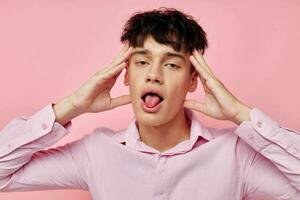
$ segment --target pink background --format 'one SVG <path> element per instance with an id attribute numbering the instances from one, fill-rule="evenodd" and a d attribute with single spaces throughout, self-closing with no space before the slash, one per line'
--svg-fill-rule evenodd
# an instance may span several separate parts
<path id="1" fill-rule="evenodd" d="M 300 71 L 299 64 L 300 28 L 299 24 L 300 14 L 300 1 L 294 0 L 285 1 L 279 0 L 250 0 L 246 1 L 232 0 L 213 1 L 209 0 L 179 1 L 152 1 L 138 0 L 106 2 L 81 0 L 47 1 L 30 0 L 24 1 L 15 1 L 1 0 L 0 5 L 0 89 L 1 93 L 0 112 L 0 129 L 16 116 L 30 116 L 51 102 L 56 102 L 74 91 L 93 74 L 109 64 L 122 47 L 119 39 L 123 25 L 133 12 L 141 10 L 156 8 L 161 6 L 174 7 L 193 15 L 208 34 L 209 48 L 204 57 L 216 75 L 236 97 L 250 106 L 259 108 L 282 125 L 300 131 L 299 77 Z M 85 114 L 73 120 L 73 128 L 71 134 L 59 141 L 55 146 L 61 145 L 80 138 L 85 134 L 89 134 L 96 126 L 107 126 L 116 130 L 126 128 L 133 115 L 130 104 L 107 112 L 95 114 Z M 0 200 L 35 199 L 51 200 L 56 199 L 91 199 L 88 191 L 66 190 L 40 191 L 20 193 L 0 193 Z M 232 122 L 215 120 L 199 113 L 199 118 L 206 126 L 225 127 L 236 126 Z M 112 91 L 113 96 L 128 93 L 128 88 L 123 85 L 123 71 Z M 203 92 L 202 85 L 198 85 L 196 93 L 188 96 L 203 100 Z"/>

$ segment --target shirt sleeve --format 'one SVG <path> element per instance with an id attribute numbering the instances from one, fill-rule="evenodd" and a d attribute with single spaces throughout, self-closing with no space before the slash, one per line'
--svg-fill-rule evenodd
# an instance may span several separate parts
<path id="1" fill-rule="evenodd" d="M 245 142 L 253 148 L 256 152 L 246 168 L 247 173 L 245 176 L 245 191 L 247 199 L 265 198 L 270 199 L 283 199 L 296 200 L 300 199 L 300 135 L 297 131 L 281 126 L 269 116 L 257 108 L 253 108 L 250 113 L 250 121 L 244 121 L 235 129 L 235 133 Z"/>
<path id="2" fill-rule="evenodd" d="M 55 116 L 52 104 L 49 104 L 29 118 L 25 117 L 18 117 L 10 121 L 0 132 L 0 192 L 21 191 L 46 190 L 53 189 L 87 189 L 85 169 L 87 167 L 82 165 L 88 163 L 84 142 L 84 138 L 55 148 L 44 150 L 43 149 L 54 144 L 71 131 L 72 123 L 71 121 L 64 126 L 55 121 Z"/>

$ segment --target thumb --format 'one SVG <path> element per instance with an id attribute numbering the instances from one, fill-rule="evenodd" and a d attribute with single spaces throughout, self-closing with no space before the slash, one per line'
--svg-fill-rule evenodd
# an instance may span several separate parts
<path id="1" fill-rule="evenodd" d="M 184 104 L 184 107 L 206 114 L 205 109 L 204 104 L 191 99 L 187 99 L 186 101 L 185 99 L 183 106 Z"/>
<path id="2" fill-rule="evenodd" d="M 131 99 L 129 95 L 123 95 L 112 99 L 111 102 L 110 108 L 112 109 L 119 106 L 125 105 L 131 103 Z"/>

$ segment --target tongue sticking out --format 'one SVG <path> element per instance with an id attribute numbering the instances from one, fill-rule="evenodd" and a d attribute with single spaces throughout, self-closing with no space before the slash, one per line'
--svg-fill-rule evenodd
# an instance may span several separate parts
<path id="1" fill-rule="evenodd" d="M 145 102 L 146 106 L 150 108 L 154 107 L 160 103 L 160 99 L 159 96 L 155 95 L 147 95 L 145 98 Z"/>

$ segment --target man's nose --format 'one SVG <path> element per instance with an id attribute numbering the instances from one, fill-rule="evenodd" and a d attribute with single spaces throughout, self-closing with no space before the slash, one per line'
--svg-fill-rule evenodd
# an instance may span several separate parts
<path id="1" fill-rule="evenodd" d="M 146 82 L 155 83 L 162 84 L 163 82 L 162 74 L 161 70 L 161 66 L 151 66 L 149 71 L 146 77 Z"/>

